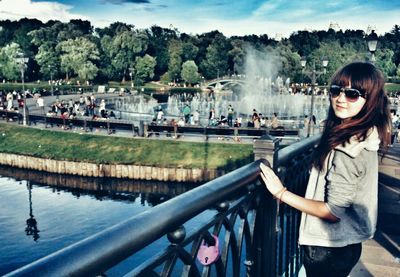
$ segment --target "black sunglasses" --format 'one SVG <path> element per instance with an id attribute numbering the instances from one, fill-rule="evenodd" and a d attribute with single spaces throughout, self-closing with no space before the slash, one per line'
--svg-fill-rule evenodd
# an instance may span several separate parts
<path id="1" fill-rule="evenodd" d="M 360 96 L 361 97 L 366 98 L 366 96 L 365 92 L 360 92 L 359 90 L 352 88 L 346 88 L 339 86 L 335 85 L 331 85 L 329 92 L 331 97 L 338 97 L 342 91 L 343 91 L 348 102 L 356 102 Z"/>

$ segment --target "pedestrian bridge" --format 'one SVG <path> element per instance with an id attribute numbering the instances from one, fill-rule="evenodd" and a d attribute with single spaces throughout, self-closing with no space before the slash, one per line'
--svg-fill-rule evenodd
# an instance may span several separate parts
<path id="1" fill-rule="evenodd" d="M 221 77 L 223 78 L 219 78 L 206 82 L 202 87 L 203 89 L 222 90 L 226 90 L 231 88 L 235 86 L 242 86 L 246 83 L 244 78 L 236 77 Z"/>
<path id="2" fill-rule="evenodd" d="M 260 172 L 259 165 L 263 163 L 272 167 L 291 192 L 303 195 L 307 184 L 312 152 L 321 137 L 317 135 L 290 145 L 281 149 L 279 140 L 269 136 L 254 142 L 254 162 L 195 188 L 127 220 L 15 271 L 5 276 L 107 276 L 107 270 L 121 262 L 140 254 L 149 244 L 156 243 L 160 237 L 167 237 L 169 242 L 162 247 L 157 243 L 160 252 L 140 265 L 132 263 L 132 269 L 124 276 L 298 276 L 302 263 L 303 254 L 297 243 L 300 212 L 284 204 L 279 205 L 266 190 L 259 177 Z M 375 243 L 366 247 L 360 262 L 351 276 L 399 276 L 399 267 L 394 258 L 399 256 L 398 237 L 398 221 L 393 219 L 399 217 L 399 188 L 397 184 L 379 196 L 389 198 L 391 202 L 379 200 L 386 206 L 382 209 L 391 214 L 388 218 L 389 230 L 386 225 L 379 226 Z M 219 259 L 209 265 L 203 265 L 196 259 L 203 241 L 210 246 L 217 244 L 213 235 L 219 239 Z M 394 159 L 385 166 L 385 173 L 397 176 L 399 167 L 398 152 L 392 150 Z M 186 229 L 185 223 L 200 217 L 202 222 L 196 228 Z M 390 263 L 375 250 L 388 248 Z M 200 216 L 205 210 L 215 211 L 209 219 Z M 393 183 L 394 178 L 384 179 L 380 177 L 380 183 L 385 182 Z M 386 263 L 379 265 L 375 264 L 382 259 Z"/>

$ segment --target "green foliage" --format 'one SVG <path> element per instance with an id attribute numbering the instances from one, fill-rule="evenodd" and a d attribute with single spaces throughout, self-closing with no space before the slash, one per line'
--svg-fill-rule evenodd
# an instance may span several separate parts
<path id="1" fill-rule="evenodd" d="M 299 31 L 290 36 L 289 40 L 292 45 L 293 45 L 294 49 L 298 52 L 300 56 L 308 56 L 315 50 L 319 47 L 320 42 L 318 36 L 315 32 L 301 31 Z"/>
<path id="2" fill-rule="evenodd" d="M 230 59 L 233 64 L 233 73 L 236 74 L 243 74 L 244 72 L 244 65 L 246 54 L 245 48 L 246 48 L 248 44 L 247 44 L 243 41 L 239 39 L 235 39 L 231 41 L 232 48 L 228 53 Z"/>
<path id="3" fill-rule="evenodd" d="M 155 70 L 155 75 L 160 76 L 167 72 L 168 68 L 169 57 L 168 52 L 168 45 L 170 40 L 178 38 L 176 32 L 173 30 L 153 25 L 147 32 L 149 39 L 149 44 L 146 53 L 156 58 L 157 62 Z"/>
<path id="4" fill-rule="evenodd" d="M 392 50 L 388 49 L 379 49 L 376 53 L 376 66 L 382 71 L 386 78 L 389 76 L 393 76 L 396 75 L 396 66 L 393 61 L 394 53 Z"/>
<path id="5" fill-rule="evenodd" d="M 61 59 L 61 68 L 67 75 L 71 72 L 76 73 L 81 80 L 92 80 L 96 76 L 98 69 L 94 62 L 99 59 L 99 53 L 96 45 L 87 39 L 82 37 L 80 38 L 72 39 L 62 42 L 58 45 L 62 52 Z"/>
<path id="6" fill-rule="evenodd" d="M 19 45 L 15 43 L 11 43 L 0 49 L 0 63 L 1 67 L 0 68 L 1 76 L 6 79 L 11 80 L 17 80 L 21 78 L 20 71 L 20 65 L 18 64 L 17 59 L 19 57 L 19 53 L 21 53 L 21 49 Z"/>
<path id="7" fill-rule="evenodd" d="M 183 50 L 181 42 L 175 39 L 171 40 L 168 49 L 169 58 L 168 69 L 168 73 L 170 77 L 171 80 L 175 80 L 179 78 L 180 76 L 182 61 L 181 55 L 183 54 Z"/>
<path id="8" fill-rule="evenodd" d="M 199 48 L 191 42 L 189 40 L 188 42 L 184 42 L 182 45 L 182 56 L 183 62 L 190 60 L 195 60 L 196 57 L 199 50 Z"/>
<path id="9" fill-rule="evenodd" d="M 320 47 L 313 51 L 309 57 L 307 64 L 312 67 L 312 63 L 315 63 L 316 70 L 323 71 L 322 62 L 322 58 L 325 57 L 327 58 L 329 62 L 326 70 L 326 74 L 322 74 L 317 80 L 317 82 L 322 84 L 327 83 L 329 79 L 334 73 L 337 69 L 341 67 L 347 63 L 358 60 L 365 60 L 367 53 L 362 53 L 361 55 L 352 48 L 348 46 L 341 46 L 338 41 L 328 43 L 321 43 Z"/>
<path id="10" fill-rule="evenodd" d="M 43 75 L 43 77 L 49 80 L 54 77 L 59 75 L 60 71 L 59 67 L 60 65 L 60 52 L 56 50 L 56 48 L 52 46 L 52 45 L 48 43 L 43 43 L 39 48 L 38 52 L 35 57 L 35 58 L 37 62 L 40 67 L 40 71 Z"/>
<path id="11" fill-rule="evenodd" d="M 228 69 L 228 57 L 229 45 L 226 39 L 222 34 L 218 34 L 214 39 L 212 43 L 207 47 L 206 58 L 201 64 L 200 66 L 202 70 L 204 76 L 208 79 L 210 79 L 225 75 Z"/>
<path id="12" fill-rule="evenodd" d="M 155 58 L 151 57 L 152 56 L 146 54 L 144 57 L 138 57 L 136 58 L 135 69 L 135 83 L 141 85 L 145 82 L 148 81 L 154 77 L 154 70 L 156 63 L 156 62 Z"/>
<path id="13" fill-rule="evenodd" d="M 106 36 L 101 40 L 103 49 L 106 54 L 109 58 L 111 62 L 113 74 L 115 76 L 121 76 L 123 80 L 127 75 L 130 67 L 131 69 L 134 65 L 135 59 L 143 54 L 147 48 L 148 44 L 148 38 L 146 33 L 141 31 L 123 31 L 118 33 L 113 37 Z"/>
<path id="14" fill-rule="evenodd" d="M 199 66 L 199 74 L 207 79 L 232 73 L 243 74 L 248 47 L 263 52 L 268 49 L 280 65 L 278 75 L 299 82 L 310 81 L 299 69 L 299 56 L 306 56 L 310 65 L 314 60 L 318 71 L 323 69 L 319 67 L 322 54 L 329 58 L 328 72 L 318 78 L 318 83 L 324 83 L 337 68 L 350 61 L 359 60 L 369 60 L 370 56 L 365 39 L 366 33 L 362 30 L 344 30 L 294 31 L 290 37 L 279 42 L 269 38 L 268 35 L 252 35 L 225 37 L 219 30 L 197 35 L 179 33 L 177 29 L 171 29 L 154 26 L 144 30 L 135 29 L 133 25 L 115 22 L 104 28 L 97 28 L 94 33 L 90 22 L 81 20 L 72 20 L 66 23 L 55 21 L 43 23 L 38 20 L 25 18 L 17 21 L 0 21 L 0 47 L 4 49 L 7 45 L 18 44 L 20 49 L 30 59 L 26 73 L 26 80 L 50 79 L 52 74 L 54 80 L 72 75 L 84 79 L 93 79 L 97 82 L 118 81 L 124 83 L 131 71 L 135 71 L 136 58 L 148 55 L 157 59 L 152 79 L 158 80 L 168 72 L 169 77 L 162 80 L 172 79 L 179 80 L 181 75 L 182 63 L 191 60 Z M 395 25 L 391 31 L 379 37 L 378 48 L 376 52 L 376 64 L 383 72 L 388 79 L 397 76 L 397 68 L 400 64 L 400 25 Z M 77 42 L 78 38 L 87 40 L 97 46 L 97 58 L 89 58 L 77 58 L 63 50 L 61 45 L 70 49 L 68 40 Z M 0 76 L 12 80 L 19 80 L 19 71 L 14 68 L 7 55 L 2 49 Z"/>
<path id="15" fill-rule="evenodd" d="M 181 77 L 182 75 L 183 80 L 190 84 L 191 85 L 200 81 L 200 76 L 198 72 L 198 68 L 194 61 L 190 60 L 188 61 L 186 61 L 182 66 Z"/>

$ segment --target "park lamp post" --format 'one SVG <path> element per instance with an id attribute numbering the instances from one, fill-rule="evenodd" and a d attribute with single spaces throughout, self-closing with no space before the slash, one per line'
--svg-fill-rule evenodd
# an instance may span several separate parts
<path id="1" fill-rule="evenodd" d="M 53 85 L 53 69 L 52 71 L 53 66 L 50 64 L 47 66 L 49 67 L 50 75 L 50 82 L 51 96 L 55 95 L 54 94 Z"/>
<path id="2" fill-rule="evenodd" d="M 16 59 L 17 63 L 20 65 L 21 79 L 22 83 L 23 99 L 23 125 L 27 125 L 26 114 L 26 104 L 27 106 L 26 100 L 26 96 L 24 80 L 24 75 L 26 67 L 27 61 L 28 63 L 29 58 L 24 57 L 23 53 L 18 53 L 19 58 L 18 56 Z"/>
<path id="3" fill-rule="evenodd" d="M 374 30 L 372 30 L 370 34 L 366 37 L 368 48 L 371 54 L 371 61 L 373 64 L 376 60 L 375 56 L 375 52 L 377 47 L 378 39 L 378 37 Z"/>
<path id="4" fill-rule="evenodd" d="M 306 68 L 306 64 L 307 62 L 305 57 L 302 57 L 301 62 L 302 69 L 302 73 L 309 77 L 311 80 L 311 84 L 312 88 L 311 93 L 311 103 L 309 119 L 310 121 L 308 125 L 307 133 L 307 137 L 309 137 L 311 133 L 311 122 L 314 111 L 315 89 L 316 79 L 322 74 L 326 74 L 326 68 L 329 62 L 327 58 L 325 57 L 322 58 L 322 62 L 323 70 L 321 71 L 317 71 L 315 67 L 315 60 L 313 63 L 312 69 L 309 71 L 304 68 Z"/>
<path id="5" fill-rule="evenodd" d="M 129 72 L 130 70 L 129 74 L 131 81 L 131 88 L 135 87 L 134 86 L 133 81 L 133 74 L 134 68 L 129 68 Z"/>

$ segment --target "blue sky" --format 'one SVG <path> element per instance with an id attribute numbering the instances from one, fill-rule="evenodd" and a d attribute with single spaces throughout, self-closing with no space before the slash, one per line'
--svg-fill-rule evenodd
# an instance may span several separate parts
<path id="1" fill-rule="evenodd" d="M 13 20 L 25 17 L 39 19 L 45 22 L 50 19 L 65 21 L 75 18 L 90 20 L 95 27 L 103 27 L 117 21 L 133 24 L 138 28 L 147 28 L 153 25 L 157 25 L 168 28 L 173 27 L 182 32 L 197 34 L 214 30 L 218 30 L 229 36 L 251 34 L 266 34 L 271 37 L 280 34 L 287 37 L 294 31 L 303 30 L 326 30 L 331 22 L 337 23 L 341 29 L 356 29 L 367 30 L 368 26 L 373 26 L 379 34 L 390 31 L 395 24 L 400 25 L 400 0 L 385 1 L 351 0 L 333 0 L 321 1 L 302 0 L 295 1 L 281 0 L 150 0 L 7 0 L 0 0 L 0 19 L 9 19 Z"/>

